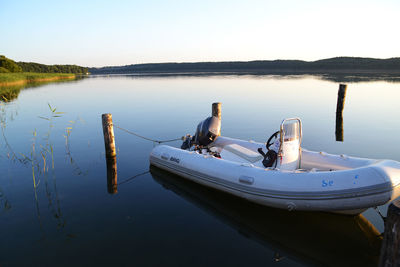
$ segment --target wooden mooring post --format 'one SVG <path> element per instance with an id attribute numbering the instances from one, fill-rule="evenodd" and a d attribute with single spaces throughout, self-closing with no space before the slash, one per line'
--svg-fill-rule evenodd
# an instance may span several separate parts
<path id="1" fill-rule="evenodd" d="M 112 157 L 116 156 L 115 142 L 114 137 L 113 124 L 112 119 L 112 115 L 108 113 L 106 114 L 102 114 L 102 122 L 104 138 L 105 146 L 106 157 Z"/>
<path id="2" fill-rule="evenodd" d="M 381 249 L 379 267 L 385 267 L 400 266 L 400 199 L 393 202 L 389 205 L 388 212 L 385 223 L 384 233 L 384 237 Z"/>
<path id="3" fill-rule="evenodd" d="M 212 106 L 212 116 L 214 116 L 220 119 L 221 119 L 221 103 L 219 102 L 215 102 L 217 103 L 213 103 Z"/>
<path id="4" fill-rule="evenodd" d="M 102 122 L 104 138 L 105 148 L 106 161 L 107 169 L 107 187 L 108 193 L 113 194 L 117 193 L 117 167 L 115 141 L 113 128 L 112 115 L 110 114 L 102 114 Z"/>
<path id="5" fill-rule="evenodd" d="M 343 112 L 346 94 L 347 86 L 346 84 L 340 84 L 339 86 L 337 102 L 336 117 L 336 128 L 335 133 L 336 137 L 336 141 L 341 141 L 342 143 L 344 139 L 343 136 Z"/>

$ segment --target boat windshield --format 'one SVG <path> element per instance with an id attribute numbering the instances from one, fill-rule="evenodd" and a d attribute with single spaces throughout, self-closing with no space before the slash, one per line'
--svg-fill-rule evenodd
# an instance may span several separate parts
<path id="1" fill-rule="evenodd" d="M 284 142 L 286 142 L 294 140 L 299 140 L 301 135 L 300 128 L 300 122 L 297 120 L 292 120 L 288 121 L 285 121 L 283 124 L 283 129 L 282 127 L 283 132 Z"/>

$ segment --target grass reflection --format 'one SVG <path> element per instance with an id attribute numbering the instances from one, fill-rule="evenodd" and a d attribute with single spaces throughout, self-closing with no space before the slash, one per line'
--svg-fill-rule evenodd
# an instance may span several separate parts
<path id="1" fill-rule="evenodd" d="M 76 81 L 74 82 L 81 80 L 85 78 L 85 76 L 77 76 L 73 78 L 65 80 L 66 79 L 47 81 L 32 81 L 28 83 L 23 84 L 11 85 L 0 85 L 0 102 L 11 102 L 17 99 L 22 89 L 34 88 L 42 86 L 47 84 L 54 83 L 70 83 Z"/>
<path id="2" fill-rule="evenodd" d="M 39 135 L 37 129 L 32 130 L 32 137 L 30 141 L 30 151 L 25 154 L 21 152 L 15 151 L 8 141 L 6 135 L 7 124 L 9 116 L 7 107 L 7 103 L 2 102 L 0 105 L 1 109 L 0 116 L 0 123 L 3 142 L 6 149 L 6 156 L 13 164 L 20 164 L 31 169 L 31 173 L 33 188 L 34 202 L 37 220 L 38 222 L 42 240 L 46 239 L 41 207 L 40 192 L 44 191 L 48 203 L 47 207 L 51 215 L 57 222 L 57 229 L 63 232 L 66 225 L 66 221 L 61 210 L 61 205 L 57 187 L 56 170 L 54 155 L 54 146 L 52 141 L 53 129 L 55 128 L 57 119 L 65 114 L 48 104 L 49 110 L 49 114 L 37 117 L 48 122 L 47 131 L 43 135 Z M 79 175 L 83 175 L 86 173 L 80 169 L 73 159 L 70 147 L 70 138 L 75 122 L 83 122 L 79 118 L 75 121 L 70 121 L 65 128 L 66 133 L 65 138 L 65 150 L 66 155 L 74 169 L 74 174 Z M 0 189 L 0 204 L 3 206 L 5 211 L 12 207 Z M 67 239 L 71 238 L 72 234 L 64 233 Z"/>
<path id="3" fill-rule="evenodd" d="M 7 212 L 8 211 L 11 209 L 11 205 L 4 193 L 2 189 L 0 187 L 0 208 L 1 206 L 0 210 Z"/>

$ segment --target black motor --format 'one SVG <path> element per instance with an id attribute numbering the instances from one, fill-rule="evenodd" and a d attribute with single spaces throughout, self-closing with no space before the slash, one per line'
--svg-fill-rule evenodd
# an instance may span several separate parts
<path id="1" fill-rule="evenodd" d="M 221 125 L 221 121 L 218 117 L 212 116 L 199 123 L 194 137 L 192 138 L 187 138 L 183 143 L 181 147 L 182 149 L 186 149 L 190 148 L 193 144 L 196 145 L 204 147 L 209 145 L 211 143 L 220 135 Z"/>

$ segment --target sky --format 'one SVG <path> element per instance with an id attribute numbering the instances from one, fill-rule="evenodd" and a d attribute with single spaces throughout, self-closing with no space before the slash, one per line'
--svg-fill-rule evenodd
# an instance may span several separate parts
<path id="1" fill-rule="evenodd" d="M 239 61 L 286 59 L 297 59 L 310 61 L 339 56 L 369 57 L 380 58 L 400 57 L 400 0 L 263 0 L 196 0 L 130 0 L 95 1 L 89 0 L 35 0 L 0 0 L 0 54 L 17 61 L 36 62 L 46 64 L 74 64 L 91 67 L 110 66 L 157 62 Z"/>

